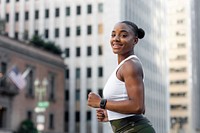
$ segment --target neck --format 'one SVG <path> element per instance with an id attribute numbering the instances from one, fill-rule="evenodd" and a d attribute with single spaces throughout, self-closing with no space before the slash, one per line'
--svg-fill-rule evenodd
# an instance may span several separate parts
<path id="1" fill-rule="evenodd" d="M 123 55 L 119 55 L 118 53 L 118 64 L 128 57 L 132 55 L 134 55 L 134 51 L 131 51 L 131 52 Z"/>

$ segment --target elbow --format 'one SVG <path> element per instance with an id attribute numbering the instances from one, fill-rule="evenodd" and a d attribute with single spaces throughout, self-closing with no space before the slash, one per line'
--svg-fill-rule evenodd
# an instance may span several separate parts
<path id="1" fill-rule="evenodd" d="M 144 112 L 144 107 L 142 106 L 136 106 L 138 107 L 134 107 L 132 110 L 132 113 L 135 114 L 143 114 Z"/>

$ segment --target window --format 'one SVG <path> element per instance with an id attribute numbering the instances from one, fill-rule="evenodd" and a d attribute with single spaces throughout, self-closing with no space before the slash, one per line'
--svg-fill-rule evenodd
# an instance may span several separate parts
<path id="1" fill-rule="evenodd" d="M 27 111 L 27 118 L 28 120 L 32 120 L 32 113 L 33 115 L 32 111 L 28 110 L 30 111 Z"/>
<path id="2" fill-rule="evenodd" d="M 80 101 L 80 89 L 76 89 L 76 101 Z"/>
<path id="3" fill-rule="evenodd" d="M 15 37 L 13 38 L 18 39 L 18 34 L 19 36 L 18 32 L 15 32 Z"/>
<path id="4" fill-rule="evenodd" d="M 177 31 L 176 34 L 176 36 L 185 36 L 186 35 L 185 31 Z"/>
<path id="5" fill-rule="evenodd" d="M 37 9 L 35 12 L 35 19 L 38 19 L 39 17 L 39 11 Z"/>
<path id="6" fill-rule="evenodd" d="M 87 111 L 87 121 L 91 121 L 91 111 Z"/>
<path id="7" fill-rule="evenodd" d="M 69 37 L 70 35 L 70 27 L 66 27 L 66 37 Z"/>
<path id="8" fill-rule="evenodd" d="M 55 13 L 55 17 L 59 17 L 60 13 L 60 12 L 59 8 L 56 8 Z"/>
<path id="9" fill-rule="evenodd" d="M 6 13 L 6 22 L 9 22 L 9 15 L 10 14 Z"/>
<path id="10" fill-rule="evenodd" d="M 92 27 L 93 26 L 89 25 L 87 27 L 87 34 L 90 35 L 92 34 Z"/>
<path id="11" fill-rule="evenodd" d="M 70 7 L 66 7 L 66 16 L 70 16 Z"/>
<path id="12" fill-rule="evenodd" d="M 98 6 L 98 12 L 101 13 L 103 12 L 103 3 L 99 3 Z"/>
<path id="13" fill-rule="evenodd" d="M 27 10 L 25 13 L 25 20 L 28 20 L 29 18 L 29 12 Z"/>
<path id="14" fill-rule="evenodd" d="M 68 67 L 65 71 L 65 78 L 68 79 L 69 79 L 70 75 Z"/>
<path id="15" fill-rule="evenodd" d="M 45 18 L 49 18 L 49 9 L 46 9 L 45 12 Z"/>
<path id="16" fill-rule="evenodd" d="M 48 87 L 49 91 L 49 100 L 55 100 L 55 83 L 56 77 L 55 79 L 55 74 L 51 73 L 49 75 L 49 81 L 48 79 L 49 83 L 49 89 Z"/>
<path id="17" fill-rule="evenodd" d="M 69 90 L 65 90 L 65 101 L 68 101 L 69 99 Z"/>
<path id="18" fill-rule="evenodd" d="M 3 75 L 6 75 L 7 69 L 7 63 L 5 62 L 1 62 L 1 68 L 0 66 L 1 70 L 0 70 Z M 2 78 L 1 80 L 0 78 L 0 85 L 1 87 L 5 87 L 6 85 L 6 78 Z"/>
<path id="19" fill-rule="evenodd" d="M 10 1 L 11 0 L 6 0 L 6 3 L 9 3 Z"/>
<path id="20" fill-rule="evenodd" d="M 76 9 L 76 14 L 79 15 L 81 14 L 81 6 L 77 6 Z"/>
<path id="21" fill-rule="evenodd" d="M 47 29 L 45 29 L 45 38 L 49 38 L 49 30 Z"/>
<path id="22" fill-rule="evenodd" d="M 184 23 L 184 19 L 178 19 L 177 22 L 177 24 L 183 24 Z"/>
<path id="23" fill-rule="evenodd" d="M 80 122 L 80 112 L 77 111 L 75 112 L 76 122 Z"/>
<path id="24" fill-rule="evenodd" d="M 102 55 L 103 54 L 102 47 L 100 44 L 98 47 L 98 55 Z"/>
<path id="25" fill-rule="evenodd" d="M 186 84 L 186 80 L 172 80 L 174 81 L 170 81 L 170 85 L 185 85 Z"/>
<path id="26" fill-rule="evenodd" d="M 98 77 L 103 77 L 103 67 L 98 67 Z"/>
<path id="27" fill-rule="evenodd" d="M 65 57 L 70 57 L 70 49 L 69 48 L 65 48 Z"/>
<path id="28" fill-rule="evenodd" d="M 77 26 L 76 29 L 76 35 L 79 36 L 81 35 L 81 30 L 80 26 Z"/>
<path id="29" fill-rule="evenodd" d="M 170 68 L 170 72 L 177 72 L 175 73 L 182 72 L 186 72 L 186 67 L 182 67 L 178 68 Z"/>
<path id="30" fill-rule="evenodd" d="M 92 70 L 89 66 L 87 69 L 87 78 L 91 78 L 92 74 Z"/>
<path id="31" fill-rule="evenodd" d="M 176 59 L 179 60 L 185 60 L 186 59 L 186 55 L 178 55 Z"/>
<path id="32" fill-rule="evenodd" d="M 91 89 L 87 89 L 87 94 L 86 98 L 88 99 L 88 95 L 91 91 Z"/>
<path id="33" fill-rule="evenodd" d="M 35 35 L 39 35 L 39 31 L 37 30 L 35 30 L 34 33 Z"/>
<path id="34" fill-rule="evenodd" d="M 77 47 L 76 50 L 76 56 L 78 57 L 82 56 L 81 55 L 80 47 Z"/>
<path id="35" fill-rule="evenodd" d="M 29 34 L 28 30 L 25 30 L 23 34 L 23 38 L 24 40 L 28 40 L 29 36 Z"/>
<path id="36" fill-rule="evenodd" d="M 6 128 L 7 116 L 7 109 L 3 107 L 0 105 L 0 128 Z"/>
<path id="37" fill-rule="evenodd" d="M 98 24 L 98 34 L 102 34 L 103 32 L 103 24 Z"/>
<path id="38" fill-rule="evenodd" d="M 59 29 L 57 27 L 55 30 L 55 37 L 58 38 L 59 36 Z"/>
<path id="39" fill-rule="evenodd" d="M 88 5 L 87 6 L 87 13 L 90 14 L 92 13 L 92 5 L 90 4 Z"/>
<path id="40" fill-rule="evenodd" d="M 186 43 L 178 43 L 177 46 L 179 48 L 185 48 L 186 47 Z"/>
<path id="41" fill-rule="evenodd" d="M 18 22 L 19 20 L 19 13 L 17 13 L 19 12 L 15 13 L 15 21 Z"/>
<path id="42" fill-rule="evenodd" d="M 33 89 L 34 85 L 33 87 L 34 83 L 33 85 L 34 81 L 34 71 L 32 68 L 27 76 L 27 83 L 28 81 L 27 90 L 27 95 L 30 96 L 34 96 L 34 87 Z"/>
<path id="43" fill-rule="evenodd" d="M 50 114 L 49 117 L 49 129 L 54 129 L 54 114 Z"/>
<path id="44" fill-rule="evenodd" d="M 65 111 L 65 122 L 68 122 L 69 121 L 69 117 L 67 116 L 69 116 L 69 112 Z"/>
<path id="45" fill-rule="evenodd" d="M 98 89 L 98 93 L 102 98 L 103 96 L 103 90 L 102 89 Z"/>
<path id="46" fill-rule="evenodd" d="M 90 56 L 92 55 L 92 48 L 93 47 L 89 46 L 87 48 L 87 55 Z"/>
<path id="47" fill-rule="evenodd" d="M 170 93 L 170 96 L 173 97 L 185 97 L 186 96 L 186 92 L 177 92 L 175 93 Z"/>
<path id="48" fill-rule="evenodd" d="M 76 79 L 80 79 L 80 68 L 76 68 Z"/>
<path id="49" fill-rule="evenodd" d="M 176 12 L 179 13 L 183 13 L 185 9 L 183 8 L 185 7 L 178 7 L 180 8 L 176 9 Z"/>

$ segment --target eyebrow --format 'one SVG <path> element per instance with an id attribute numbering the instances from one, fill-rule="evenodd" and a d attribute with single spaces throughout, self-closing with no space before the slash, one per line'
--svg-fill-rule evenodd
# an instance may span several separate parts
<path id="1" fill-rule="evenodd" d="M 128 33 L 129 32 L 125 30 L 121 30 L 120 32 L 124 32 Z M 112 31 L 112 33 L 114 32 L 116 31 Z"/>

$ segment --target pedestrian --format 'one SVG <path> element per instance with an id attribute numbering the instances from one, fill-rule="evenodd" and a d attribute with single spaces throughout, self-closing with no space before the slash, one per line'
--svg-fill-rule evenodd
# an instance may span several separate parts
<path id="1" fill-rule="evenodd" d="M 114 54 L 117 54 L 118 60 L 118 65 L 114 71 L 109 78 L 103 90 L 103 99 L 98 94 L 91 92 L 88 95 L 88 106 L 95 108 L 97 108 L 96 113 L 97 111 L 97 118 L 99 122 L 110 122 L 112 129 L 114 133 L 156 133 L 150 121 L 144 116 L 145 112 L 145 105 L 144 82 L 144 75 L 142 65 L 138 57 L 135 55 L 134 48 L 138 42 L 138 39 L 142 39 L 145 34 L 144 30 L 138 27 L 137 25 L 130 21 L 123 21 L 116 24 L 113 29 L 111 36 L 110 43 Z"/>

